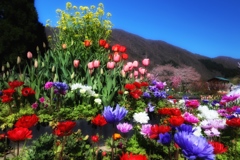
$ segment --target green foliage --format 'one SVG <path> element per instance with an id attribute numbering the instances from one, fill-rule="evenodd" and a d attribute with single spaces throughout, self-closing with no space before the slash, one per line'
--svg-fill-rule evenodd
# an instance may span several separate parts
<path id="1" fill-rule="evenodd" d="M 38 138 L 39 139 L 33 141 L 31 147 L 27 149 L 26 155 L 23 155 L 29 160 L 36 160 L 36 159 L 40 160 L 51 159 L 53 160 L 54 158 L 53 145 L 54 147 L 55 137 L 51 134 L 46 133 L 42 135 Z"/>
<path id="2" fill-rule="evenodd" d="M 127 142 L 127 151 L 132 152 L 134 154 L 146 154 L 146 151 L 144 147 L 143 149 L 139 143 L 139 141 L 135 133 Z"/>

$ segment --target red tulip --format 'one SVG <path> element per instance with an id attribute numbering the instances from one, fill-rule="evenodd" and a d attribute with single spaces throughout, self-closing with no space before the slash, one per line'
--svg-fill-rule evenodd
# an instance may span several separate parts
<path id="1" fill-rule="evenodd" d="M 107 42 L 104 46 L 105 49 L 108 49 L 110 46 Z"/>
<path id="2" fill-rule="evenodd" d="M 73 63 L 74 67 L 77 68 L 79 67 L 80 61 L 81 60 L 74 60 Z"/>
<path id="3" fill-rule="evenodd" d="M 116 52 L 120 51 L 119 50 L 120 45 L 118 44 L 112 46 L 112 51 Z"/>
<path id="4" fill-rule="evenodd" d="M 9 130 L 7 133 L 8 138 L 13 141 L 23 141 L 27 139 L 31 139 L 32 137 L 32 131 L 27 128 L 19 127 L 15 128 L 13 130 Z"/>
<path id="5" fill-rule="evenodd" d="M 105 46 L 107 42 L 105 41 L 107 40 L 101 39 L 99 41 L 99 45 L 103 47 Z"/>
<path id="6" fill-rule="evenodd" d="M 31 59 L 33 55 L 32 54 L 29 50 L 27 53 L 27 58 L 30 59 Z"/>
<path id="7" fill-rule="evenodd" d="M 32 114 L 34 115 L 27 115 L 23 116 L 20 118 L 18 120 L 15 124 L 15 127 L 17 127 L 30 128 L 38 123 L 39 119 L 36 115 L 37 114 Z"/>
<path id="8" fill-rule="evenodd" d="M 122 55 L 122 59 L 127 60 L 128 58 L 128 54 L 127 53 L 123 53 Z"/>
<path id="9" fill-rule="evenodd" d="M 87 47 L 91 46 L 91 41 L 89 40 L 85 40 L 84 43 L 85 47 Z"/>
<path id="10" fill-rule="evenodd" d="M 123 53 L 126 52 L 126 47 L 124 46 L 119 46 L 118 51 Z"/>
<path id="11" fill-rule="evenodd" d="M 109 69 L 113 69 L 115 66 L 115 62 L 108 62 L 107 65 L 108 70 Z"/>
<path id="12" fill-rule="evenodd" d="M 147 59 L 143 59 L 142 62 L 142 63 L 144 66 L 148 66 L 150 62 L 150 60 L 146 58 Z"/>

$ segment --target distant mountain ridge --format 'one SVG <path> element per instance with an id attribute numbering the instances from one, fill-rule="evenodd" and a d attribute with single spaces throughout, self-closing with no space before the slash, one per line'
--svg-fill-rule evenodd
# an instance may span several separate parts
<path id="1" fill-rule="evenodd" d="M 151 68 L 157 65 L 171 64 L 176 67 L 180 65 L 184 65 L 191 66 L 197 70 L 201 75 L 203 80 L 206 80 L 216 76 L 222 76 L 228 78 L 234 77 L 240 75 L 240 69 L 238 69 L 238 62 L 240 62 L 240 59 L 235 59 L 230 57 L 226 57 L 220 56 L 215 58 L 211 58 L 197 54 L 194 54 L 186 50 L 176 46 L 170 44 L 160 40 L 152 40 L 146 39 L 134 34 L 126 32 L 126 31 L 118 29 L 113 29 L 112 35 L 110 39 L 112 45 L 118 43 L 127 47 L 127 52 L 129 55 L 131 60 L 135 59 L 140 60 L 147 57 L 151 60 Z"/>
<path id="2" fill-rule="evenodd" d="M 152 40 L 146 39 L 137 35 L 130 33 L 120 29 L 113 29 L 112 34 L 110 38 L 110 45 L 118 44 L 126 46 L 130 61 L 135 60 L 141 60 L 144 58 L 149 58 L 151 62 L 150 65 L 150 70 L 156 66 L 159 65 L 171 64 L 176 67 L 183 65 L 191 66 L 197 70 L 200 74 L 203 80 L 207 80 L 216 76 L 221 76 L 226 78 L 230 78 L 235 77 L 240 75 L 240 70 L 238 67 L 238 62 L 240 62 L 240 59 L 235 59 L 230 57 L 226 57 L 220 56 L 215 58 L 211 58 L 197 54 L 192 53 L 186 50 L 163 41 L 159 40 Z M 50 28 L 46 28 L 46 34 L 49 35 L 51 34 Z"/>

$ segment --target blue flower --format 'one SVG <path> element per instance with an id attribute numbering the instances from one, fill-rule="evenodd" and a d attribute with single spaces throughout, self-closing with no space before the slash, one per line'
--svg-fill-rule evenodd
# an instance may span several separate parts
<path id="1" fill-rule="evenodd" d="M 149 86 L 148 89 L 152 92 L 158 91 L 159 90 L 155 87 L 157 86 Z"/>
<path id="2" fill-rule="evenodd" d="M 67 90 L 69 89 L 69 86 L 64 82 L 54 82 L 53 85 L 55 89 L 54 91 L 56 94 L 60 94 L 65 95 Z"/>
<path id="3" fill-rule="evenodd" d="M 142 96 L 144 97 L 142 98 L 151 98 L 151 96 L 149 92 L 144 92 Z"/>
<path id="4" fill-rule="evenodd" d="M 154 112 L 155 105 L 154 107 L 151 103 L 150 101 L 148 104 L 148 111 L 150 112 Z"/>
<path id="5" fill-rule="evenodd" d="M 110 106 L 104 107 L 103 115 L 107 122 L 110 123 L 117 123 L 121 121 L 126 115 L 128 112 L 124 107 L 120 107 L 119 104 L 117 104 L 115 110 L 112 109 L 114 108 Z"/>
<path id="6" fill-rule="evenodd" d="M 190 160 L 194 160 L 198 158 L 206 160 L 213 160 L 215 159 L 215 155 L 213 153 L 214 150 L 211 144 L 209 144 L 207 140 L 203 137 L 198 137 L 194 135 L 191 133 L 183 131 L 184 132 L 177 132 L 174 136 L 174 140 L 177 145 L 182 149 L 182 152 L 185 157 Z"/>
<path id="7" fill-rule="evenodd" d="M 179 133 L 180 132 L 184 131 L 189 133 L 193 133 L 194 131 L 191 125 L 183 124 L 178 127 L 176 127 L 176 129 Z"/>
<path id="8" fill-rule="evenodd" d="M 240 114 L 240 108 L 237 108 L 235 112 L 236 114 Z"/>
<path id="9" fill-rule="evenodd" d="M 203 103 L 208 104 L 209 102 L 209 100 L 205 99 L 202 100 Z"/>
<path id="10" fill-rule="evenodd" d="M 159 140 L 157 142 L 162 144 L 165 145 L 170 145 L 171 141 L 171 135 L 168 133 L 163 133 L 165 134 L 160 133 L 159 136 Z"/>
<path id="11" fill-rule="evenodd" d="M 211 104 L 212 106 L 216 106 L 216 104 L 219 104 L 219 101 L 215 100 L 213 100 Z"/>

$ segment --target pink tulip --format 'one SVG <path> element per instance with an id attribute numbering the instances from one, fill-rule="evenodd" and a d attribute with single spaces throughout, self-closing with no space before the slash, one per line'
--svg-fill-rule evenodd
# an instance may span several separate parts
<path id="1" fill-rule="evenodd" d="M 129 70 L 129 66 L 127 64 L 123 66 L 123 70 L 126 72 L 130 71 Z"/>
<path id="2" fill-rule="evenodd" d="M 94 60 L 93 63 L 94 68 L 98 68 L 100 65 L 100 61 L 98 60 Z"/>
<path id="3" fill-rule="evenodd" d="M 141 67 L 140 66 L 138 70 L 139 72 L 139 73 L 143 75 L 144 74 L 146 73 L 146 69 L 145 69 Z"/>
<path id="4" fill-rule="evenodd" d="M 132 64 L 134 68 L 137 68 L 138 66 L 138 61 L 133 61 L 133 62 Z"/>
<path id="5" fill-rule="evenodd" d="M 113 69 L 115 66 L 115 62 L 108 62 L 107 65 L 108 70 L 109 69 Z"/>
<path id="6" fill-rule="evenodd" d="M 151 78 L 153 76 L 149 73 L 147 73 L 147 78 Z"/>
<path id="7" fill-rule="evenodd" d="M 78 60 L 74 60 L 73 63 L 74 67 L 77 68 L 78 68 L 78 67 L 80 63 L 80 61 Z"/>
<path id="8" fill-rule="evenodd" d="M 132 62 L 128 62 L 127 65 L 129 66 L 129 70 L 132 70 L 133 68 L 133 63 Z"/>
<path id="9" fill-rule="evenodd" d="M 143 59 L 142 62 L 142 63 L 144 66 L 148 66 L 150 62 L 150 60 L 146 58 L 147 59 Z"/>
<path id="10" fill-rule="evenodd" d="M 32 58 L 32 54 L 29 50 L 27 53 L 27 58 L 30 59 Z"/>
<path id="11" fill-rule="evenodd" d="M 129 75 L 129 78 L 133 78 L 133 74 L 131 72 Z"/>
<path id="12" fill-rule="evenodd" d="M 126 72 L 123 70 L 121 70 L 121 74 L 123 78 L 124 77 L 126 76 Z"/>
<path id="13" fill-rule="evenodd" d="M 134 76 L 135 78 L 138 77 L 139 72 L 138 71 L 134 71 Z"/>
<path id="14" fill-rule="evenodd" d="M 114 53 L 113 58 L 113 59 L 115 62 L 119 62 L 121 60 L 121 56 L 117 53 Z"/>
<path id="15" fill-rule="evenodd" d="M 92 70 L 94 67 L 94 66 L 93 62 L 89 62 L 88 65 L 88 69 Z"/>

